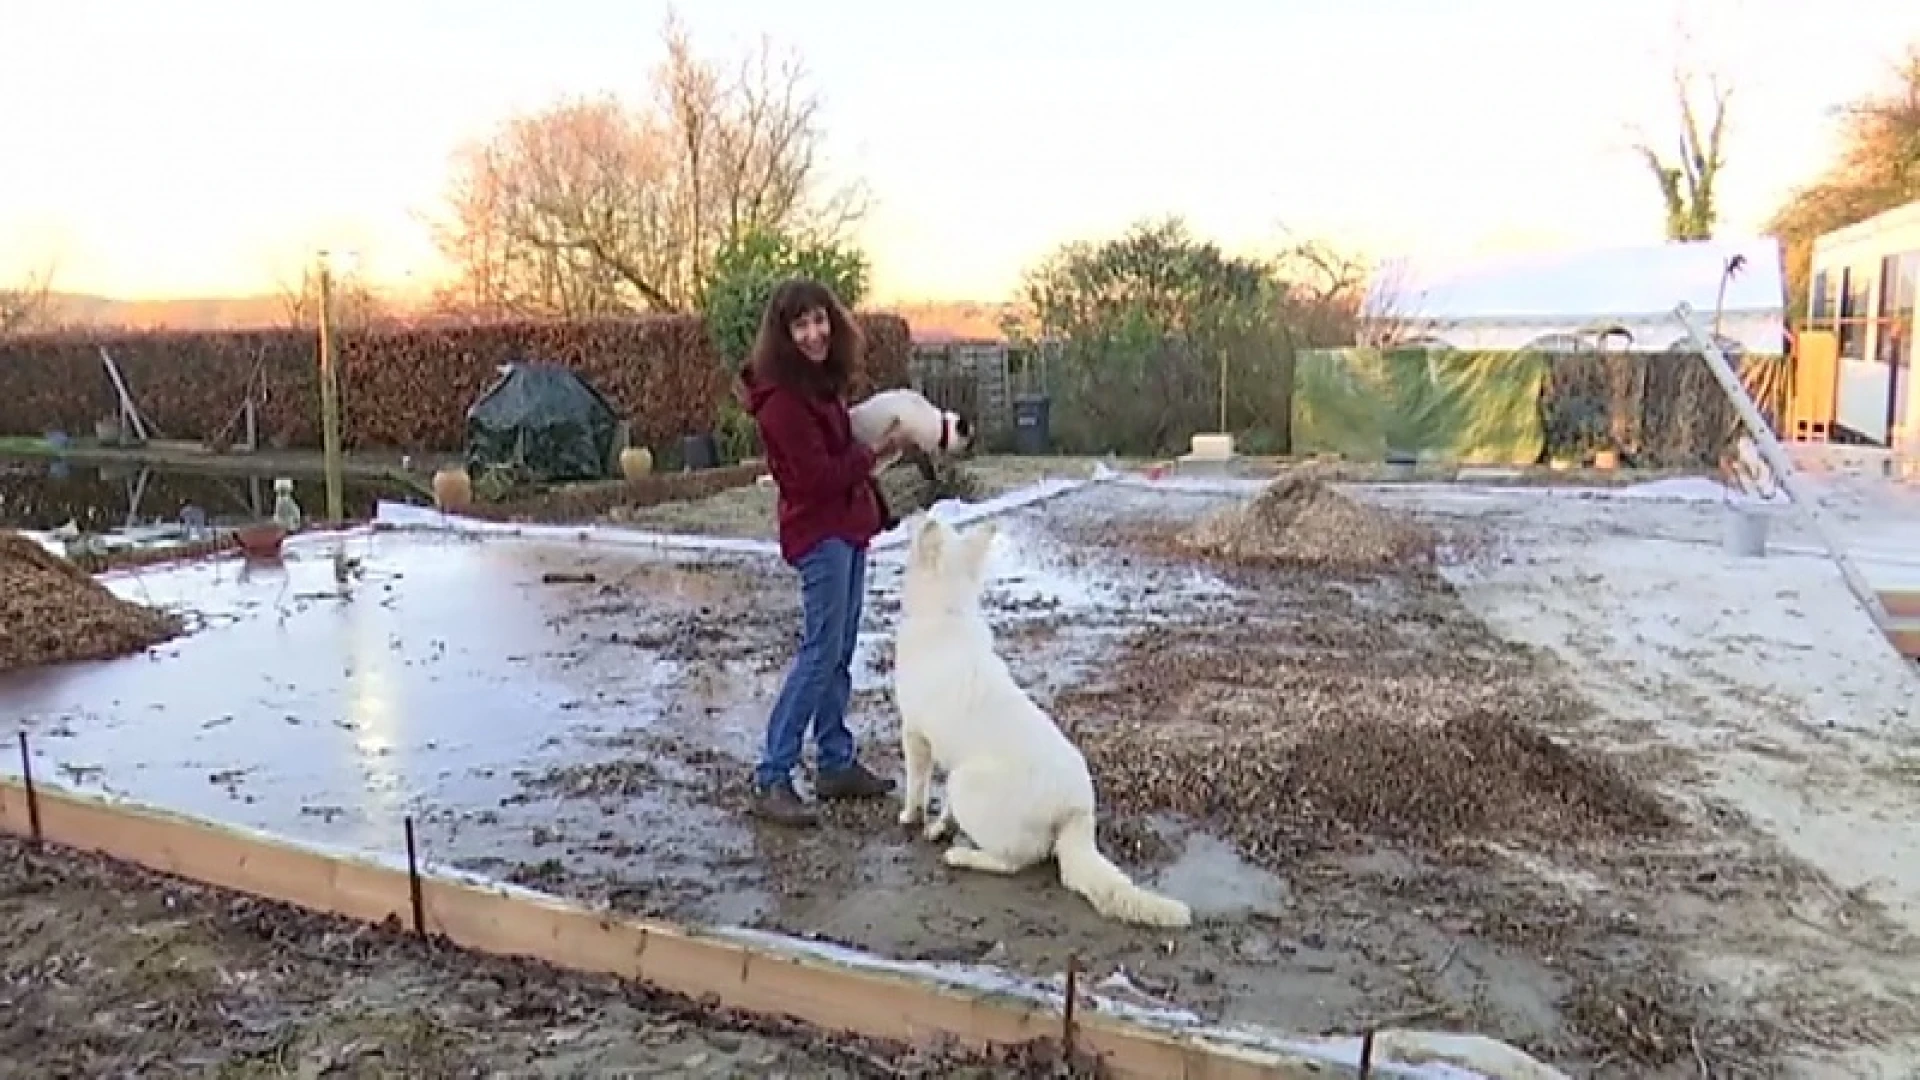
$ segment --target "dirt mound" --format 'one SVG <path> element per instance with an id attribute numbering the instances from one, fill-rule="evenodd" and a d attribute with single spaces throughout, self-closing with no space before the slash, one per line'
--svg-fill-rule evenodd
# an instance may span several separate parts
<path id="1" fill-rule="evenodd" d="M 1442 843 L 1460 836 L 1498 838 L 1504 833 L 1558 840 L 1637 834 L 1666 825 L 1669 818 L 1659 802 L 1604 761 L 1572 750 L 1515 716 L 1481 710 L 1430 724 L 1366 723 L 1349 727 L 1326 725 L 1311 731 L 1294 747 L 1284 774 L 1302 804 L 1345 825 L 1378 834 Z"/>
<path id="2" fill-rule="evenodd" d="M 1283 474 L 1248 502 L 1208 516 L 1179 538 L 1179 546 L 1190 553 L 1242 563 L 1295 565 L 1331 569 L 1389 569 L 1431 562 L 1435 543 L 1430 531 L 1403 516 L 1360 504 L 1332 490 L 1317 472 L 1302 470 Z"/>
<path id="3" fill-rule="evenodd" d="M 0 531 L 0 672 L 59 663 L 105 659 L 135 652 L 175 636 L 182 628 L 175 617 L 119 598 L 78 567 L 18 533 Z"/>
<path id="4" fill-rule="evenodd" d="M 1505 645 L 1449 591 L 1413 574 L 1383 574 L 1361 595 L 1348 582 L 1288 572 L 1260 592 L 1257 606 L 1136 632 L 1100 684 L 1054 695 L 1053 712 L 1088 755 L 1104 802 L 1120 814 L 1175 814 L 1202 821 L 1235 839 L 1250 856 L 1274 866 L 1366 836 L 1434 851 L 1472 843 L 1528 844 L 1548 850 L 1650 835 L 1669 824 L 1665 805 L 1610 757 L 1549 737 L 1583 729 L 1587 707 L 1543 659 Z"/>
<path id="5" fill-rule="evenodd" d="M 1605 760 L 1563 746 L 1514 716 L 1481 710 L 1435 722 L 1397 723 L 1369 716 L 1348 724 L 1314 722 L 1295 729 L 1256 727 L 1220 730 L 1198 738 L 1192 730 L 1156 734 L 1136 729 L 1091 735 L 1084 742 L 1101 780 L 1102 798 L 1117 808 L 1145 813 L 1174 812 L 1223 825 L 1246 850 L 1284 862 L 1300 852 L 1326 848 L 1346 836 L 1363 835 L 1439 849 L 1462 840 L 1504 842 L 1535 840 L 1554 847 L 1586 841 L 1611 841 L 1658 831 L 1670 821 L 1661 803 Z"/>

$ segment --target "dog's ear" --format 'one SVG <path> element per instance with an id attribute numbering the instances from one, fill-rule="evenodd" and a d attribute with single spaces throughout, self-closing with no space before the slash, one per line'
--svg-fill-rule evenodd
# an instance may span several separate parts
<path id="1" fill-rule="evenodd" d="M 909 520 L 912 538 L 909 553 L 910 560 L 915 564 L 933 566 L 939 564 L 944 544 L 944 528 L 942 523 L 923 510 L 917 510 Z"/>
<path id="2" fill-rule="evenodd" d="M 970 577 L 978 581 L 984 574 L 998 532 L 997 525 L 991 521 L 986 521 L 969 530 L 962 539 L 965 565 Z"/>

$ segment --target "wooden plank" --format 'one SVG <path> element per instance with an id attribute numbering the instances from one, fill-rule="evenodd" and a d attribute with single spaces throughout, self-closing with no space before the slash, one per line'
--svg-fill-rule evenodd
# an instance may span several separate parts
<path id="1" fill-rule="evenodd" d="M 562 901 L 422 874 L 422 900 L 427 929 L 473 951 L 541 960 L 563 968 L 621 976 L 736 1009 L 795 1018 L 827 1030 L 916 1043 L 948 1038 L 973 1047 L 1059 1037 L 1063 1022 L 1059 1013 L 1016 995 L 958 989 L 898 975 L 691 933 L 671 925 L 595 912 Z M 411 923 L 411 889 L 406 870 L 305 848 L 146 807 L 116 804 L 55 789 L 36 788 L 45 840 L 191 880 L 375 924 L 396 917 L 403 926 Z M 1141 1080 L 1304 1080 L 1351 1074 L 1352 1070 L 1309 1059 L 1225 1046 L 1081 1010 L 1075 1022 L 1077 1044 L 1102 1056 L 1111 1076 Z M 28 829 L 24 788 L 17 779 L 0 777 L 0 827 L 24 836 Z"/>
<path id="2" fill-rule="evenodd" d="M 1879 596 L 1882 604 L 1890 620 L 1920 619 L 1920 590 L 1881 590 Z"/>
<path id="3" fill-rule="evenodd" d="M 1909 659 L 1920 659 L 1920 619 L 1891 620 L 1883 633 L 1902 657 Z"/>
<path id="4" fill-rule="evenodd" d="M 1797 335 L 1788 412 L 1791 423 L 1789 430 L 1797 433 L 1803 423 L 1809 433 L 1827 434 L 1835 420 L 1839 364 L 1837 335 L 1833 331 L 1804 329 Z"/>
<path id="5" fill-rule="evenodd" d="M 26 837 L 31 837 L 31 822 L 25 788 L 19 781 L 10 777 L 0 782 L 0 828 L 11 834 Z"/>

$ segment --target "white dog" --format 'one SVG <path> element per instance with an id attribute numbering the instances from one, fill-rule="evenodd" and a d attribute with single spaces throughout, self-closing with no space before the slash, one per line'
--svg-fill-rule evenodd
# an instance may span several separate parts
<path id="1" fill-rule="evenodd" d="M 1184 927 L 1192 922 L 1189 906 L 1140 888 L 1097 850 L 1095 790 L 1083 755 L 1010 676 L 979 605 L 995 528 L 987 523 L 963 535 L 927 516 L 914 530 L 902 587 L 902 607 L 896 648 L 895 693 L 901 717 L 906 777 L 901 824 L 910 826 L 926 818 L 934 766 L 947 771 L 947 791 L 939 817 L 926 825 L 925 836 L 938 842 L 955 824 L 975 846 L 952 845 L 943 854 L 948 866 L 1012 875 L 1052 855 L 1057 861 L 1062 882 L 1107 918 L 1149 926 Z"/>
<path id="2" fill-rule="evenodd" d="M 877 392 L 850 408 L 850 419 L 854 437 L 868 447 L 876 446 L 897 422 L 917 447 L 925 454 L 957 454 L 969 448 L 973 435 L 972 425 L 953 411 L 939 409 L 920 393 L 910 389 L 891 389 Z M 876 476 L 897 462 L 899 454 L 874 463 Z"/>

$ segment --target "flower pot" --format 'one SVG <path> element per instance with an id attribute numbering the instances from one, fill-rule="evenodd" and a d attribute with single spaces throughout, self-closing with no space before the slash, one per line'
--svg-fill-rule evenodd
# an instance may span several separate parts
<path id="1" fill-rule="evenodd" d="M 1619 458 L 1618 451 L 1613 449 L 1596 450 L 1593 456 L 1593 465 L 1596 470 L 1611 471 L 1619 467 Z"/>
<path id="2" fill-rule="evenodd" d="M 473 497 L 472 481 L 467 469 L 459 465 L 448 465 L 436 471 L 432 479 L 432 489 L 436 507 L 444 512 L 457 512 L 471 505 Z"/>
<path id="3" fill-rule="evenodd" d="M 636 482 L 652 473 L 654 461 L 651 451 L 644 447 L 631 447 L 621 451 L 619 455 L 619 465 L 622 476 L 630 483 Z"/>
<path id="4" fill-rule="evenodd" d="M 1549 462 L 1549 468 L 1554 471 L 1568 471 L 1574 467 L 1574 460 L 1563 457 L 1552 457 Z"/>
<path id="5" fill-rule="evenodd" d="M 244 556 L 250 560 L 271 560 L 279 558 L 287 532 L 277 524 L 257 524 L 243 527 L 235 531 L 235 537 Z"/>

